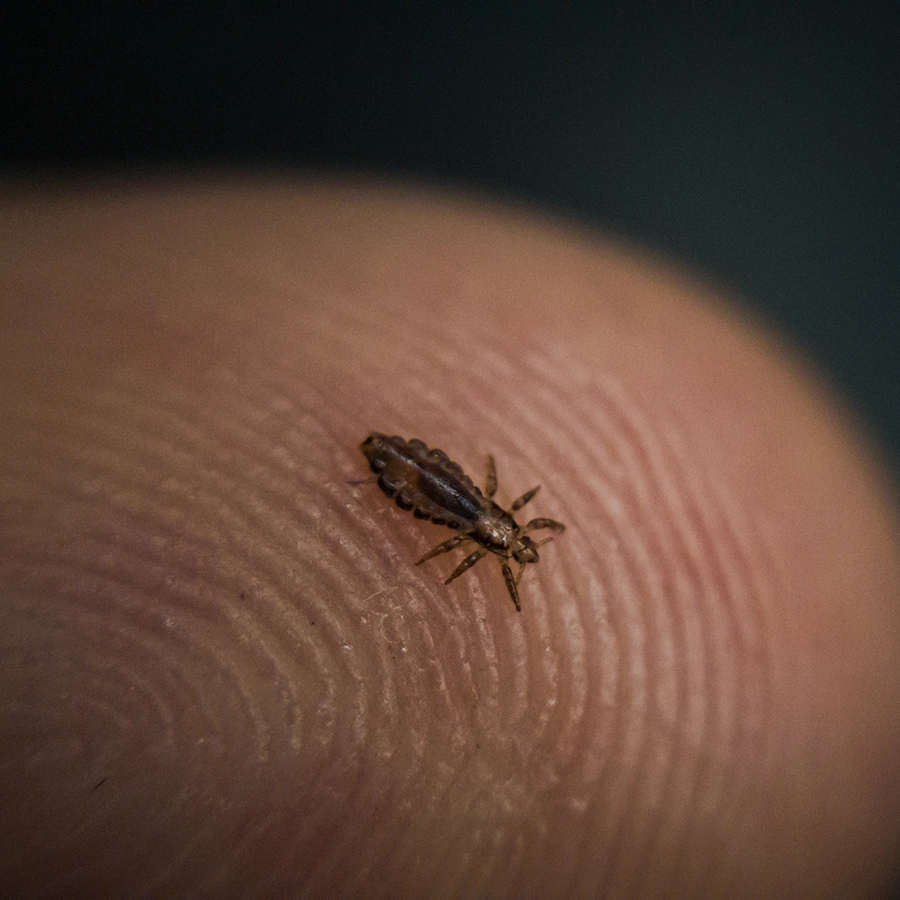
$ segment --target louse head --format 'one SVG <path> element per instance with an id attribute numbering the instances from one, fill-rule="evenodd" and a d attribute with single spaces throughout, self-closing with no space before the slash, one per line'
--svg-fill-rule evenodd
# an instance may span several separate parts
<path id="1" fill-rule="evenodd" d="M 538 548 L 552 540 L 552 536 L 540 541 L 536 542 L 526 535 L 524 535 L 518 538 L 519 548 L 513 552 L 513 556 L 516 561 L 524 565 L 530 563 L 537 563 L 539 560 Z"/>
<path id="2" fill-rule="evenodd" d="M 515 551 L 513 555 L 516 561 L 522 564 L 535 563 L 539 562 L 539 556 L 537 550 L 539 544 L 526 535 L 519 538 L 520 547 Z"/>

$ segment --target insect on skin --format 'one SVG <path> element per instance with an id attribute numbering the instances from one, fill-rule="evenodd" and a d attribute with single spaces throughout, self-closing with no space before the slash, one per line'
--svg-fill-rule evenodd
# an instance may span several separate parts
<path id="1" fill-rule="evenodd" d="M 538 542 L 532 540 L 527 533 L 542 529 L 562 532 L 566 526 L 550 518 L 535 518 L 522 527 L 517 524 L 512 514 L 530 501 L 540 488 L 535 487 L 514 501 L 508 512 L 492 500 L 498 487 L 493 456 L 487 456 L 487 473 L 484 494 L 459 467 L 440 449 L 429 449 L 422 440 L 372 433 L 360 446 L 382 491 L 402 509 L 412 511 L 415 516 L 456 530 L 458 535 L 440 544 L 417 561 L 416 566 L 459 546 L 474 543 L 479 546 L 460 563 L 444 583 L 450 583 L 490 552 L 498 556 L 507 588 L 517 611 L 521 610 L 518 593 L 518 586 L 526 565 L 539 562 L 537 548 L 551 540 L 552 536 Z M 512 558 L 521 565 L 514 577 L 510 564 Z"/>

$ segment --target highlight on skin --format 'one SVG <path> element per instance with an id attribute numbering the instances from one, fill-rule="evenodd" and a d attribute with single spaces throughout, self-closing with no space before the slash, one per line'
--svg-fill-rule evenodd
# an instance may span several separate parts
<path id="1" fill-rule="evenodd" d="M 900 532 L 894 487 L 859 429 L 810 368 L 708 286 L 599 234 L 477 200 L 360 182 L 182 179 L 49 185 L 0 191 L 0 802 L 0 880 L 9 896 L 860 897 L 887 891 L 900 854 Z M 403 515 L 378 492 L 348 485 L 366 473 L 358 442 L 373 430 L 425 437 L 475 474 L 494 453 L 506 487 L 542 483 L 539 512 L 568 527 L 539 565 L 529 565 L 520 615 L 494 566 L 478 565 L 449 585 L 415 560 L 448 535 L 445 527 Z"/>

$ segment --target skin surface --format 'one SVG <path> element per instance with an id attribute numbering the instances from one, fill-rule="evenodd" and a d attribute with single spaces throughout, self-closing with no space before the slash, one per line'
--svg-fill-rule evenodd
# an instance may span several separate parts
<path id="1" fill-rule="evenodd" d="M 675 897 L 874 896 L 887 888 L 900 855 L 900 529 L 892 492 L 865 445 L 801 363 L 687 277 L 595 236 L 482 203 L 357 183 L 272 181 L 120 183 L 0 190 L 0 880 L 9 896 Z M 400 511 L 371 483 L 358 444 L 373 429 L 441 447 L 481 485 L 486 454 L 496 455 L 501 506 L 540 482 L 527 514 L 556 518 L 568 527 L 524 574 L 518 614 L 490 557 L 446 587 L 454 553 L 416 569 L 412 562 L 452 533 Z"/>

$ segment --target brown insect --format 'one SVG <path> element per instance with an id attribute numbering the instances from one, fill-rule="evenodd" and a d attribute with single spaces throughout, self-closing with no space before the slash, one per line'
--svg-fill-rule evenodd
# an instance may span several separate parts
<path id="1" fill-rule="evenodd" d="M 498 487 L 494 458 L 487 456 L 487 472 L 484 494 L 454 461 L 439 449 L 429 449 L 422 440 L 372 433 L 360 446 L 382 491 L 402 509 L 413 511 L 415 516 L 457 530 L 459 534 L 435 547 L 418 561 L 418 565 L 462 545 L 474 542 L 480 546 L 457 566 L 445 583 L 450 583 L 490 552 L 499 557 L 506 585 L 517 611 L 521 610 L 518 593 L 518 586 L 526 565 L 539 562 L 537 548 L 551 540 L 552 536 L 538 542 L 532 540 L 527 533 L 541 529 L 564 531 L 565 525 L 548 518 L 534 518 L 524 526 L 518 526 L 512 514 L 530 501 L 540 488 L 535 487 L 514 501 L 508 512 L 492 500 Z M 521 565 L 515 577 L 509 563 L 512 558 Z"/>

